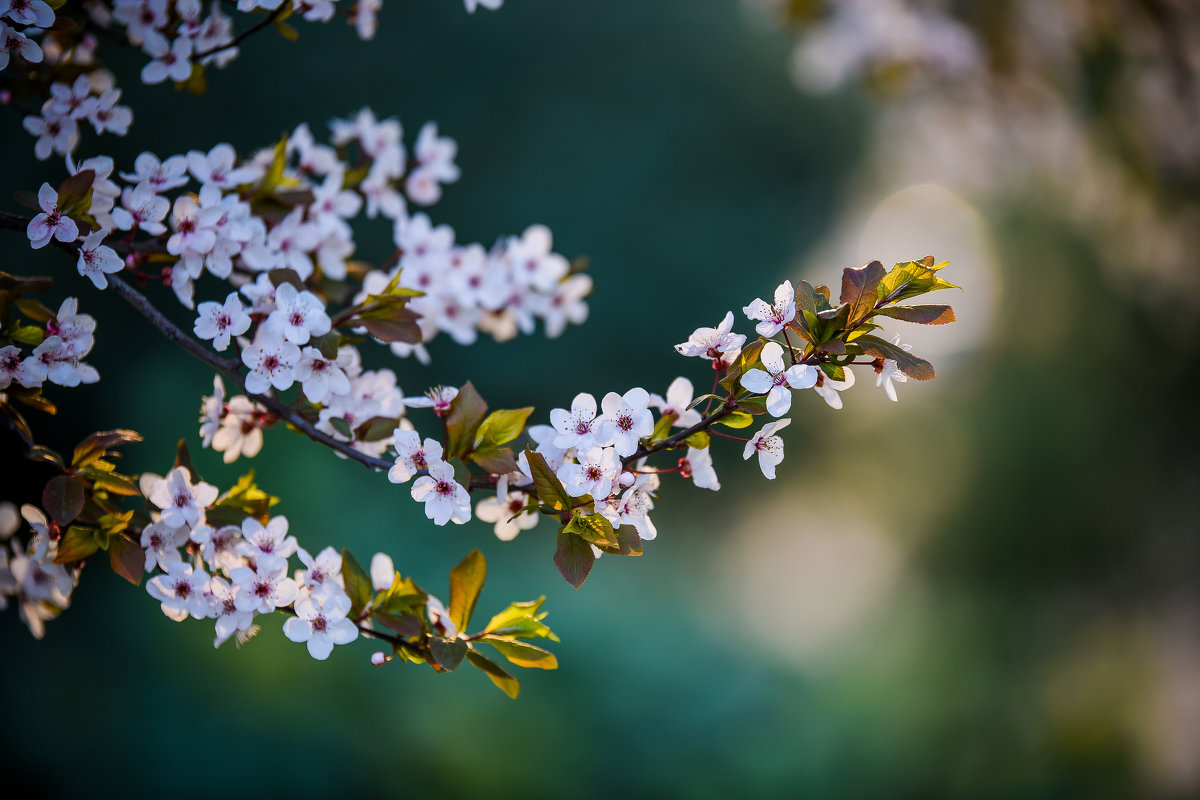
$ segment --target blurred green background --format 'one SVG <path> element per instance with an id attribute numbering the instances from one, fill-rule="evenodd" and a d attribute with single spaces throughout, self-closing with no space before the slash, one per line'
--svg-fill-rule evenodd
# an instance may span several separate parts
<path id="1" fill-rule="evenodd" d="M 501 544 L 484 523 L 435 529 L 406 491 L 277 428 L 259 458 L 226 466 L 198 445 L 196 417 L 212 375 L 155 335 L 133 312 L 78 278 L 61 253 L 28 251 L 18 234 L 0 240 L 6 272 L 54 274 L 100 322 L 92 361 L 103 375 L 98 386 L 48 392 L 64 409 L 58 421 L 31 420 L 47 441 L 65 450 L 90 430 L 134 426 L 147 441 L 128 450 L 127 471 L 166 470 L 183 435 L 205 480 L 225 486 L 252 466 L 305 546 L 389 552 L 402 572 L 444 597 L 446 572 L 471 548 L 483 549 L 491 570 L 478 615 L 545 593 L 561 669 L 522 672 L 522 697 L 512 702 L 473 669 L 446 676 L 411 667 L 369 668 L 370 644 L 357 642 L 316 663 L 271 622 L 247 648 L 213 650 L 211 624 L 169 622 L 147 595 L 98 566 L 87 569 L 69 610 L 35 643 L 10 610 L 0 615 L 1 759 L 5 780 L 48 796 L 107 794 L 492 797 L 763 797 L 1180 798 L 1200 795 L 1200 606 L 1198 592 L 1195 315 L 1161 312 L 1147 292 L 1109 281 L 1087 232 L 1037 196 L 980 206 L 933 185 L 875 196 L 860 181 L 875 106 L 853 91 L 817 100 L 798 93 L 787 77 L 788 35 L 750 24 L 734 2 L 510 0 L 500 12 L 466 15 L 456 0 L 386 3 L 376 41 L 362 44 L 342 25 L 300 25 L 299 43 L 258 35 L 201 99 L 135 82 L 140 57 L 103 42 L 136 116 L 129 139 L 86 139 L 80 154 L 113 153 L 126 168 L 143 148 L 164 156 L 227 141 L 247 153 L 307 120 L 314 130 L 365 105 L 404 122 L 409 140 L 427 119 L 458 141 L 463 178 L 431 212 L 466 241 L 491 242 L 537 221 L 550 226 L 560 253 L 590 256 L 596 285 L 588 323 L 553 341 L 532 337 L 463 349 L 440 337 L 429 368 L 369 351 L 368 362 L 395 365 L 405 392 L 472 379 L 494 408 L 533 403 L 540 419 L 581 391 L 663 390 L 678 373 L 706 385 L 704 364 L 678 358 L 671 346 L 789 278 L 834 284 L 843 266 L 936 255 L 966 292 L 949 296 L 962 322 L 927 333 L 898 329 L 939 367 L 937 382 L 901 385 L 899 404 L 889 403 L 864 374 L 836 413 L 811 392 L 797 395 L 778 481 L 769 484 L 730 441 L 714 443 L 721 493 L 666 482 L 654 518 L 661 534 L 641 559 L 602 558 L 580 592 L 557 576 L 548 523 Z M 36 164 L 15 113 L 5 111 L 5 193 L 62 179 L 60 164 Z M 384 257 L 391 230 L 365 222 L 359 227 L 360 258 Z M 198 286 L 203 300 L 223 294 L 215 282 Z"/>

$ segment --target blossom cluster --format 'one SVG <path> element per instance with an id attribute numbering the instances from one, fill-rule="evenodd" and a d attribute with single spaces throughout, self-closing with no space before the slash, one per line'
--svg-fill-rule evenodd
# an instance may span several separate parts
<path id="1" fill-rule="evenodd" d="M 55 11 L 44 0 L 5 0 L 0 5 L 0 72 L 12 63 L 84 69 L 71 83 L 53 82 L 38 114 L 26 115 L 22 124 L 36 138 L 35 153 L 39 160 L 47 160 L 52 154 L 71 155 L 80 143 L 80 125 L 86 120 L 98 134 L 126 135 L 133 118 L 130 108 L 119 104 L 121 93 L 110 71 L 99 66 L 96 57 L 98 40 L 89 32 L 66 44 L 46 33 L 56 22 Z M 222 12 L 221 3 L 215 0 L 206 6 L 202 0 L 116 0 L 84 4 L 88 23 L 139 48 L 149 60 L 142 67 L 139 78 L 148 85 L 169 81 L 184 84 L 209 66 L 222 68 L 238 55 L 233 18 Z M 296 14 L 311 22 L 329 22 L 339 10 L 336 0 L 238 0 L 236 10 L 245 13 Z M 367 40 L 374 38 L 382 0 L 360 0 L 348 15 L 360 38 Z M 499 8 L 504 0 L 464 0 L 467 11 Z"/>
<path id="2" fill-rule="evenodd" d="M 642 540 L 653 540 L 658 533 L 649 516 L 663 473 L 676 471 L 702 489 L 720 490 L 707 437 L 686 437 L 687 453 L 670 470 L 647 467 L 645 444 L 681 428 L 681 435 L 702 427 L 703 416 L 697 411 L 693 383 L 682 375 L 672 381 L 663 397 L 636 386 L 622 394 L 608 392 L 598 404 L 594 395 L 580 392 L 569 407 L 550 411 L 550 425 L 532 425 L 526 430 L 533 452 L 540 454 L 571 497 L 590 496 L 597 510 L 615 528 L 630 525 Z M 394 430 L 395 461 L 387 476 L 392 483 L 406 483 L 416 477 L 411 496 L 425 505 L 426 515 L 438 525 L 467 522 L 472 515 L 468 488 L 457 481 L 442 444 L 407 427 Z M 792 365 L 784 366 L 785 347 L 771 339 L 761 342 L 753 365 L 741 372 L 737 381 L 748 397 L 761 396 L 765 412 L 778 419 L 790 411 L 793 391 L 812 388 L 834 410 L 842 408 L 841 392 L 854 385 L 854 372 L 845 368 L 838 377 L 799 358 L 788 342 Z M 535 480 L 525 453 L 519 454 L 517 471 L 493 476 L 497 493 L 478 501 L 475 512 L 480 519 L 493 523 L 497 537 L 506 541 L 537 524 Z M 706 359 L 722 374 L 740 359 L 748 337 L 733 331 L 734 315 L 729 311 L 718 326 L 697 328 L 686 342 L 675 345 L 679 354 Z M 790 280 L 777 287 L 772 304 L 758 298 L 742 309 L 762 338 L 782 334 L 797 316 L 796 294 Z M 779 432 L 792 422 L 787 417 L 766 424 L 744 442 L 743 459 L 756 457 L 763 475 L 772 480 L 785 454 Z M 908 379 L 893 359 L 880 358 L 868 363 L 890 399 L 897 400 L 894 384 Z M 431 393 L 444 404 L 438 415 L 445 414 L 455 393 Z M 903 352 L 909 350 L 895 338 L 893 345 Z"/>
<path id="3" fill-rule="evenodd" d="M 0 390 L 7 389 L 14 381 L 21 386 L 29 389 L 41 387 L 46 381 L 67 387 L 98 382 L 99 376 L 95 368 L 83 361 L 94 345 L 94 332 L 97 322 L 91 315 L 78 312 L 78 300 L 74 296 L 65 299 L 51 319 L 47 319 L 39 336 L 41 340 L 27 356 L 16 343 L 0 347 Z"/>
<path id="4" fill-rule="evenodd" d="M 0 503 L 0 542 L 8 543 L 0 546 L 0 610 L 6 609 L 10 598 L 16 603 L 20 617 L 35 638 L 43 638 L 45 631 L 45 622 L 55 617 L 69 606 L 71 595 L 78 581 L 80 571 L 57 563 L 57 543 L 50 537 L 47 518 L 38 508 L 27 504 L 21 507 L 19 518 L 14 504 L 7 502 Z M 22 517 L 33 531 L 27 543 L 23 544 L 13 536 L 20 526 Z"/>
<path id="5" fill-rule="evenodd" d="M 299 546 L 295 537 L 288 534 L 288 518 L 275 515 L 265 525 L 248 516 L 238 525 L 207 525 L 205 511 L 217 501 L 218 489 L 201 481 L 193 483 L 187 467 L 177 466 L 164 477 L 146 473 L 140 485 L 145 496 L 159 509 L 141 533 L 141 545 L 145 551 L 145 572 L 158 573 L 146 583 L 149 594 L 160 602 L 163 613 L 172 620 L 215 619 L 215 647 L 236 635 L 243 639 L 255 633 L 255 617 L 282 609 L 293 609 L 295 616 L 284 622 L 284 634 L 293 641 L 306 643 L 310 654 L 317 659 L 326 659 L 336 644 L 346 644 L 358 637 L 358 628 L 347 616 L 352 604 L 343 587 L 341 556 L 330 546 L 313 556 Z M 289 575 L 289 558 L 295 555 L 304 567 Z M 179 549 L 190 544 L 191 555 L 184 559 Z"/>

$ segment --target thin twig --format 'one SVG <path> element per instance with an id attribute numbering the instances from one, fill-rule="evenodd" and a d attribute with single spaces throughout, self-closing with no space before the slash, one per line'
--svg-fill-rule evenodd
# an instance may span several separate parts
<path id="1" fill-rule="evenodd" d="M 291 5 L 291 0 L 286 0 L 274 9 L 263 19 L 237 36 L 227 44 L 214 46 L 194 54 L 192 58 L 199 60 L 236 47 L 247 38 L 271 24 Z"/>

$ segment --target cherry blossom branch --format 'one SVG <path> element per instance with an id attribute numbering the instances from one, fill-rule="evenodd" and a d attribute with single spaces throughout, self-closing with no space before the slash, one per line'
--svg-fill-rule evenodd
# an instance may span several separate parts
<path id="1" fill-rule="evenodd" d="M 193 58 L 199 60 L 224 51 L 235 48 L 243 41 L 272 23 L 287 10 L 291 4 L 290 0 L 286 0 L 274 9 L 264 18 L 257 23 L 236 36 L 228 43 L 221 45 L 217 45 L 194 54 Z"/>
<path id="2" fill-rule="evenodd" d="M 146 297 L 116 275 L 110 275 L 108 279 L 113 290 L 143 315 L 170 340 L 178 344 L 191 355 L 208 364 L 253 399 L 311 439 L 364 465 L 373 470 L 387 470 L 392 466 L 392 462 L 365 454 L 352 447 L 350 443 L 340 441 L 319 430 L 300 413 L 273 397 L 251 393 L 245 390 L 245 380 L 236 363 L 222 358 L 210 352 L 163 315 Z"/>
<path id="3" fill-rule="evenodd" d="M 719 420 L 737 409 L 736 400 L 731 396 L 719 409 L 692 426 L 652 445 L 639 447 L 634 453 L 621 459 L 623 467 L 642 458 L 667 449 L 675 447 L 694 434 L 706 430 Z"/>
<path id="4" fill-rule="evenodd" d="M 274 414 L 311 439 L 375 471 L 386 471 L 394 465 L 392 461 L 368 455 L 318 429 L 298 411 L 274 397 L 252 393 L 245 389 L 245 379 L 235 362 L 222 358 L 212 353 L 168 319 L 143 295 L 116 275 L 109 275 L 108 280 L 114 291 L 143 315 L 171 341 L 179 345 L 191 355 L 209 365 L 234 384 L 251 399 L 260 403 Z M 468 491 L 494 488 L 492 481 L 485 477 L 473 476 L 467 487 Z M 423 470 L 418 474 L 428 474 Z"/>

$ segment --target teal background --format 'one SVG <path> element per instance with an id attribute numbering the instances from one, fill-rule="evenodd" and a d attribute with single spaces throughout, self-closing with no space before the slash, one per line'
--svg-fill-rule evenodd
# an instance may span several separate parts
<path id="1" fill-rule="evenodd" d="M 484 550 L 491 572 L 476 615 L 545 593 L 561 669 L 521 672 L 522 697 L 512 702 L 471 669 L 448 676 L 413 667 L 369 668 L 370 644 L 355 643 L 316 663 L 269 619 L 249 647 L 212 650 L 210 623 L 172 624 L 149 597 L 97 565 L 87 568 L 70 609 L 35 643 L 10 610 L 0 615 L 0 760 L 8 780 L 45 796 L 92 794 L 498 797 L 1006 797 L 1187 797 L 1200 790 L 1200 743 L 1194 314 L 1162 314 L 1145 296 L 1101 272 L 1087 233 L 1032 197 L 982 208 L 992 247 L 991 322 L 927 384 L 905 384 L 894 406 L 863 376 L 838 413 L 810 393 L 797 395 L 779 480 L 768 484 L 732 442 L 715 443 L 719 495 L 667 482 L 654 517 L 661 534 L 642 559 L 603 558 L 580 592 L 557 576 L 548 524 L 501 544 L 483 523 L 435 529 L 406 491 L 277 428 L 260 457 L 228 466 L 198 446 L 196 411 L 212 375 L 159 339 L 132 311 L 80 280 L 60 253 L 27 250 L 17 234 L 0 241 L 6 272 L 53 272 L 100 322 L 93 359 L 103 378 L 96 387 L 49 391 L 64 407 L 58 421 L 33 417 L 34 428 L 63 450 L 94 429 L 136 427 L 147 441 L 128 450 L 127 471 L 165 471 L 184 436 L 205 479 L 225 487 L 252 466 L 304 545 L 389 551 L 401 571 L 444 598 L 447 571 L 472 547 Z M 394 364 L 405 392 L 471 379 L 494 408 L 534 404 L 541 419 L 581 390 L 598 394 L 639 385 L 660 393 L 677 373 L 706 384 L 704 365 L 679 359 L 671 345 L 790 277 L 834 284 L 845 262 L 803 269 L 847 210 L 875 111 L 864 97 L 805 98 L 787 80 L 788 36 L 749 25 L 735 3 L 511 0 L 500 12 L 466 15 L 458 2 L 387 3 L 375 41 L 363 44 L 343 25 L 299 25 L 302 40 L 292 45 L 264 32 L 196 98 L 135 81 L 140 57 L 104 43 L 136 118 L 128 139 L 86 139 L 80 153 L 109 152 L 127 167 L 143 148 L 165 155 L 229 141 L 242 152 L 269 145 L 304 120 L 314 128 L 366 105 L 404 122 L 409 142 L 428 118 L 458 141 L 463 178 L 431 212 L 466 241 L 488 242 L 538 221 L 551 226 L 558 251 L 591 258 L 591 319 L 552 342 L 537 336 L 465 349 L 439 338 L 431 368 L 369 352 L 371 365 Z M 58 163 L 37 164 L 15 114 L 7 111 L 5 148 L 16 155 L 0 186 L 7 193 L 61 179 Z M 359 257 L 377 260 L 388 252 L 389 227 L 362 222 Z M 883 259 L 955 255 L 931 240 L 924 252 L 880 254 Z M 200 298 L 222 293 L 215 282 L 199 286 Z"/>

